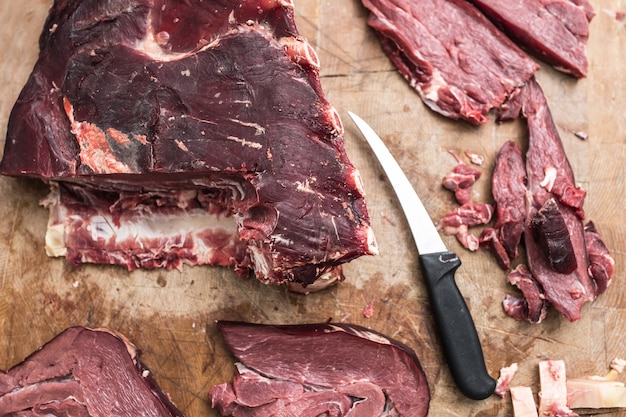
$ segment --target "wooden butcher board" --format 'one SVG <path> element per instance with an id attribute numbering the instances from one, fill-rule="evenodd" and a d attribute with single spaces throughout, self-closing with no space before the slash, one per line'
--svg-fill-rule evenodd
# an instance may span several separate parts
<path id="1" fill-rule="evenodd" d="M 526 146 L 525 132 L 520 122 L 497 125 L 492 120 L 479 128 L 445 119 L 429 111 L 387 59 L 366 22 L 368 13 L 358 0 L 295 0 L 298 28 L 319 54 L 323 87 L 344 120 L 346 151 L 362 175 L 380 255 L 357 259 L 345 267 L 346 282 L 308 297 L 237 276 L 229 269 L 210 267 L 128 272 L 120 267 L 86 265 L 75 269 L 64 260 L 48 258 L 43 250 L 47 211 L 38 204 L 47 188 L 39 182 L 0 177 L 0 368 L 7 369 L 70 325 L 111 328 L 122 332 L 141 349 L 143 362 L 150 368 L 161 386 L 188 417 L 216 416 L 206 399 L 210 386 L 231 380 L 234 363 L 216 329 L 215 320 L 226 319 L 265 323 L 352 322 L 380 331 L 413 347 L 422 361 L 432 392 L 431 416 L 512 416 L 510 401 L 495 396 L 483 401 L 466 400 L 457 390 L 446 367 L 434 328 L 416 254 L 403 214 L 383 173 L 346 114 L 349 109 L 364 117 L 387 142 L 435 219 L 456 207 L 450 194 L 441 187 L 442 176 L 456 165 L 449 149 L 462 156 L 466 150 L 486 157 L 473 197 L 474 201 L 490 201 L 490 175 L 496 152 L 508 138 Z M 578 81 L 544 66 L 537 76 L 547 96 L 577 181 L 587 190 L 586 213 L 596 224 L 616 260 L 615 281 L 606 293 L 584 308 L 582 319 L 572 324 L 553 312 L 537 326 L 506 317 L 501 304 L 506 294 L 515 292 L 490 253 L 465 251 L 452 236 L 444 240 L 464 261 L 456 279 L 475 319 L 490 374 L 497 376 L 500 369 L 515 362 L 520 366 L 512 384 L 530 386 L 537 392 L 537 363 L 545 359 L 565 359 L 569 375 L 603 374 L 614 357 L 626 357 L 626 225 L 624 221 L 626 186 L 626 26 L 615 12 L 626 12 L 624 0 L 592 0 L 597 15 L 592 22 L 588 51 L 590 66 L 588 78 Z M 0 6 L 0 138 L 3 145 L 9 112 L 37 57 L 37 41 L 51 0 L 1 1 Z M 373 316 L 365 318 L 362 311 L 373 300 Z M 588 140 L 583 140 L 574 133 L 587 132 Z"/>

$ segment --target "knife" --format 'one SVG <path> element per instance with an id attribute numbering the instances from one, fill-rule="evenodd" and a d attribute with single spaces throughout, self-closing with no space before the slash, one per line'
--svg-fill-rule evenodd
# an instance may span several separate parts
<path id="1" fill-rule="evenodd" d="M 366 122 L 352 112 L 348 113 L 365 138 L 378 159 L 394 190 L 405 214 L 419 253 L 419 259 L 429 295 L 430 301 L 444 354 L 453 378 L 460 391 L 467 397 L 474 400 L 482 400 L 493 394 L 497 382 L 487 373 L 482 349 L 471 314 L 456 284 L 454 276 L 461 263 L 457 255 L 447 249 L 429 215 L 410 182 L 382 140 Z"/>

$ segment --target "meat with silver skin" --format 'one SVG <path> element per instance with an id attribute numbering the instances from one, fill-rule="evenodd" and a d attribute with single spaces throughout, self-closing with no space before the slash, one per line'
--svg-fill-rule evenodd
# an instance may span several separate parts
<path id="1" fill-rule="evenodd" d="M 245 416 L 295 415 L 303 417 L 324 415 L 333 416 L 382 416 L 425 417 L 428 412 L 430 397 L 427 381 L 414 351 L 403 344 L 374 331 L 359 326 L 345 324 L 265 325 L 237 322 L 219 321 L 218 325 L 231 352 L 238 361 L 237 372 L 233 381 L 212 387 L 209 394 L 213 407 L 218 409 L 222 415 Z"/>
<path id="2" fill-rule="evenodd" d="M 366 208 L 360 176 L 344 151 L 342 122 L 333 106 L 325 98 L 319 79 L 319 62 L 313 49 L 297 32 L 291 0 L 194 0 L 186 2 L 167 0 L 57 0 L 53 5 L 41 36 L 39 59 L 12 111 L 0 174 L 36 177 L 52 182 L 71 182 L 73 190 L 83 187 L 82 195 L 106 192 L 109 207 L 74 206 L 57 209 L 54 204 L 63 204 L 67 187 L 59 187 L 61 197 L 53 195 L 46 203 L 59 214 L 94 213 L 83 220 L 86 228 L 104 228 L 93 236 L 112 236 L 117 230 L 131 238 L 104 249 L 95 237 L 91 247 L 75 247 L 71 219 L 61 216 L 51 220 L 57 246 L 52 252 L 75 254 L 73 262 L 113 262 L 130 268 L 154 266 L 178 267 L 212 262 L 212 252 L 196 257 L 198 240 L 178 236 L 177 248 L 151 263 L 149 256 L 166 248 L 135 251 L 160 239 L 133 235 L 144 228 L 142 209 L 149 218 L 170 218 L 166 226 L 185 218 L 187 209 L 198 215 L 197 205 L 178 207 L 157 205 L 177 192 L 200 195 L 214 201 L 205 223 L 215 224 L 215 214 L 227 219 L 227 229 L 235 226 L 229 237 L 247 252 L 241 263 L 236 259 L 236 269 L 253 271 L 264 282 L 293 284 L 305 292 L 343 278 L 340 265 L 357 257 L 378 252 Z M 108 227 L 101 215 L 132 201 L 131 194 L 136 194 L 143 204 L 134 211 L 139 217 L 120 216 L 118 224 Z"/>

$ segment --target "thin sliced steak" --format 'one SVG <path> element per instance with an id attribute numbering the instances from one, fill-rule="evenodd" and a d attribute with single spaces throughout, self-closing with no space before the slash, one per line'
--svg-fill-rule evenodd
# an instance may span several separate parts
<path id="1" fill-rule="evenodd" d="M 243 1 L 195 0 L 181 3 L 170 0 L 56 0 L 40 37 L 40 57 L 12 112 L 0 172 L 7 175 L 36 177 L 53 182 L 72 182 L 46 201 L 59 216 L 50 220 L 56 246 L 48 252 L 70 255 L 72 262 L 112 262 L 132 268 L 156 266 L 177 267 L 181 264 L 224 263 L 217 257 L 223 242 L 211 248 L 216 215 L 224 219 L 228 252 L 238 252 L 226 262 L 242 270 L 253 269 L 259 279 L 269 282 L 293 282 L 308 285 L 323 276 L 328 284 L 342 278 L 340 265 L 362 255 L 376 253 L 359 174 L 347 157 L 343 144 L 343 127 L 336 111 L 324 96 L 319 79 L 319 63 L 312 47 L 297 33 L 292 1 L 247 0 Z M 176 228 L 191 214 L 211 235 L 198 247 L 200 239 Z M 93 208 L 89 196 L 105 194 Z M 98 239 L 118 233 L 118 241 Z M 160 244 L 173 241 L 174 251 Z M 69 199 L 75 200 L 71 206 L 61 206 Z M 84 223 L 75 228 L 76 216 Z M 155 228 L 144 235 L 145 227 Z"/>
<path id="2" fill-rule="evenodd" d="M 483 0 L 467 0 L 478 8 L 520 46 L 534 55 L 552 65 L 559 70 L 580 78 L 586 76 L 588 64 L 586 53 L 586 45 L 589 34 L 589 24 L 594 15 L 593 6 L 586 0 L 553 0 L 545 1 L 539 0 L 513 1 Z"/>
<path id="3" fill-rule="evenodd" d="M 485 123 L 490 109 L 499 107 L 511 94 L 532 76 L 539 66 L 533 61 L 476 9 L 464 0 L 363 0 L 363 4 L 371 11 L 368 23 L 375 30 L 381 41 L 383 49 L 402 74 L 417 91 L 428 107 L 452 119 L 463 119 L 475 124 Z"/>
<path id="4" fill-rule="evenodd" d="M 414 351 L 406 346 L 383 335 L 356 325 L 333 324 L 282 325 L 276 326 L 220 321 L 218 325 L 231 352 L 239 362 L 234 381 L 212 387 L 209 394 L 213 407 L 218 409 L 222 415 L 245 416 L 294 415 L 303 417 L 324 415 L 333 416 L 377 416 L 388 415 L 425 417 L 428 412 L 430 397 L 427 381 Z"/>
<path id="5" fill-rule="evenodd" d="M 96 417 L 119 416 L 184 417 L 158 385 L 147 368 L 138 360 L 136 348 L 123 335 L 104 329 L 90 329 L 82 327 L 71 327 L 61 333 L 23 361 L 6 372 L 0 371 L 0 415 L 39 416 L 67 416 Z"/>

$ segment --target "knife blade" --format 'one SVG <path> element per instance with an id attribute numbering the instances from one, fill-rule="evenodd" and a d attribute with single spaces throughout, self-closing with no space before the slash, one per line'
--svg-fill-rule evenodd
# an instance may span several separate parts
<path id="1" fill-rule="evenodd" d="M 455 273 L 461 265 L 461 261 L 455 253 L 449 251 L 413 187 L 397 162 L 384 143 L 372 128 L 361 118 L 352 112 L 348 113 L 365 138 L 386 174 L 396 194 L 405 215 L 418 250 L 421 269 L 424 276 L 437 329 L 447 363 L 453 378 L 458 388 L 466 397 L 476 400 L 482 400 L 493 394 L 497 382 L 489 375 L 485 365 L 484 356 L 473 319 L 464 299 L 455 282 Z"/>

